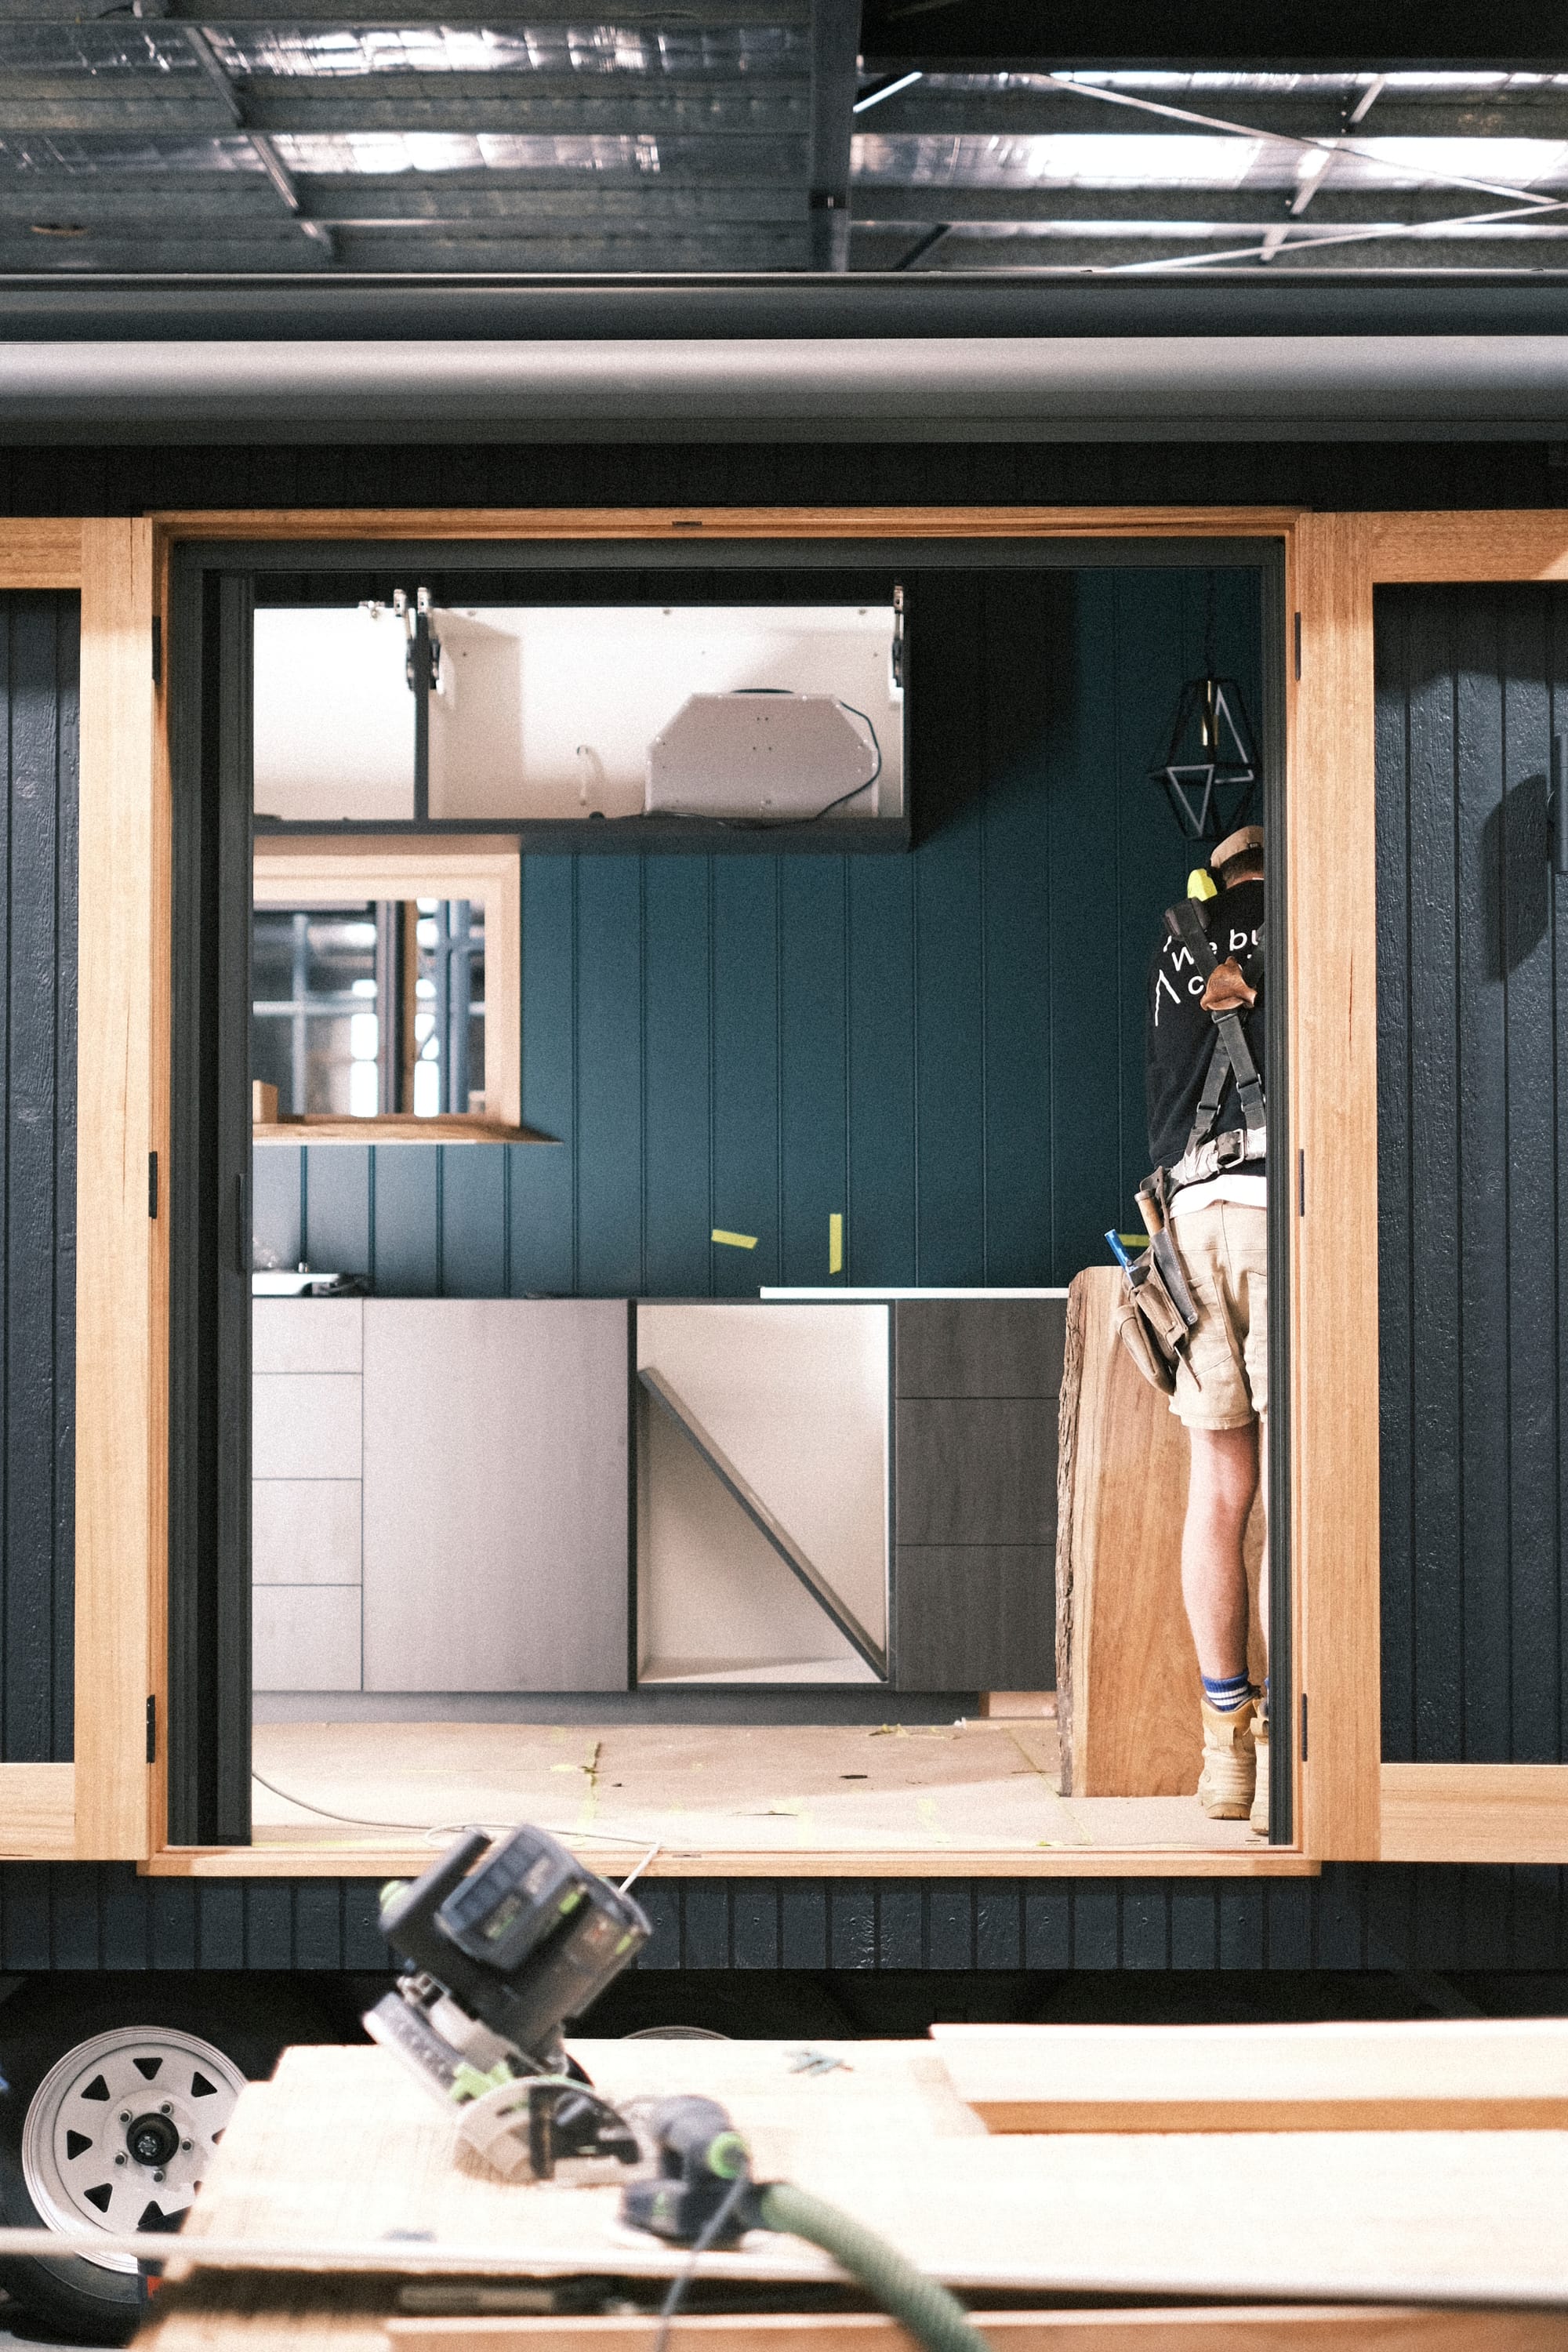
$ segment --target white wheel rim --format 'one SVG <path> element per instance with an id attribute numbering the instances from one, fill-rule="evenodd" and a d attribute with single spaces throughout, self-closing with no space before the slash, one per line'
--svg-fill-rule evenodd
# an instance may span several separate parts
<path id="1" fill-rule="evenodd" d="M 247 2078 L 222 2052 L 194 2035 L 163 2027 L 130 2026 L 105 2032 L 75 2045 L 49 2070 L 29 2103 L 22 2137 L 23 2179 L 39 2216 L 47 2226 L 78 2234 L 85 2228 L 110 2232 L 177 2227 L 192 2202 Z M 108 2252 L 83 2256 L 104 2268 L 133 2273 L 133 2257 Z"/>

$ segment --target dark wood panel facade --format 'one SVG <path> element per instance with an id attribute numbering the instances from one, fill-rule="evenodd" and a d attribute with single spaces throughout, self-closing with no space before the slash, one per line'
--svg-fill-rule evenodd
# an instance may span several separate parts
<path id="1" fill-rule="evenodd" d="M 72 1754 L 76 1231 L 76 1048 L 79 598 L 73 593 L 0 594 L 0 753 L 5 891 L 0 903 L 0 973 L 4 980 L 4 1055 L 0 1062 L 0 1191 L 5 1240 L 0 1278 L 4 1397 L 0 1413 L 0 1758 L 11 1762 L 68 1760 Z"/>
<path id="2" fill-rule="evenodd" d="M 1552 731 L 1568 727 L 1568 590 L 1545 586 L 1385 588 L 1377 596 L 1380 1377 L 1384 1756 L 1389 1761 L 1560 1762 L 1568 1752 L 1563 1439 L 1568 1425 L 1562 1238 L 1568 1223 L 1568 1110 L 1558 1014 L 1568 976 L 1559 882 L 1548 862 L 1549 761 Z"/>

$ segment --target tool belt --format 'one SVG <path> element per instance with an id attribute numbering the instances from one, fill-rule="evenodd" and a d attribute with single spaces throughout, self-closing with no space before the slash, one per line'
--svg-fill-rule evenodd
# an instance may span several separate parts
<path id="1" fill-rule="evenodd" d="M 1170 1228 L 1169 1195 L 1186 1185 L 1267 1158 L 1265 1090 L 1242 1027 L 1242 1013 L 1255 1005 L 1258 991 L 1233 957 L 1221 958 L 1191 899 L 1166 909 L 1166 926 L 1206 975 L 1201 1006 L 1211 1014 L 1216 1034 L 1194 1121 L 1182 1157 L 1173 1168 L 1154 1170 L 1139 1189 L 1139 1202 L 1151 1235 L 1149 1248 L 1123 1276 L 1123 1295 L 1117 1310 L 1117 1331 L 1142 1375 L 1170 1394 L 1197 1314 Z M 1234 1078 L 1245 1124 L 1216 1135 L 1214 1130 L 1228 1079 Z M 1254 969 L 1261 978 L 1261 948 Z"/>
<path id="2" fill-rule="evenodd" d="M 1140 1204 L 1152 1233 L 1149 1247 L 1123 1276 L 1123 1291 L 1116 1309 L 1115 1330 L 1141 1374 L 1167 1395 L 1173 1391 L 1177 1369 L 1185 1354 L 1189 1332 L 1197 1320 L 1197 1310 L 1166 1221 L 1166 1190 L 1163 1171 L 1156 1171 L 1140 1189 Z"/>

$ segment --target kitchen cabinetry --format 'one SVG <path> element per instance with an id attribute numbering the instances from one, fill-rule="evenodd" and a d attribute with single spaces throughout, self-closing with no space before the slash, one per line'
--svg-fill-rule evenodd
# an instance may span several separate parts
<path id="1" fill-rule="evenodd" d="M 259 1690 L 446 1693 L 619 1689 L 627 1684 L 627 1308 L 616 1301 L 257 1300 L 253 1312 L 253 1680 Z"/>

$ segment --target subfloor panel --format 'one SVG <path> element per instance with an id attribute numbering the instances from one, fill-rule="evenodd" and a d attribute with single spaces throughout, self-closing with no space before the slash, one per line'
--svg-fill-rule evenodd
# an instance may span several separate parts
<path id="1" fill-rule="evenodd" d="M 386 1845 L 386 1832 L 428 1833 L 434 1844 L 466 1824 L 500 1829 L 525 1821 L 552 1831 L 584 1853 L 657 1846 L 664 1855 L 905 1853 L 934 1859 L 950 1850 L 1024 1856 L 1049 1851 L 1259 1849 L 1246 1822 L 1211 1822 L 1193 1798 L 1064 1799 L 1058 1794 L 1057 1727 L 1051 1720 L 963 1722 L 948 1726 L 623 1726 L 605 1729 L 510 1724 L 397 1723 L 256 1724 L 253 1736 L 255 1845 Z"/>

